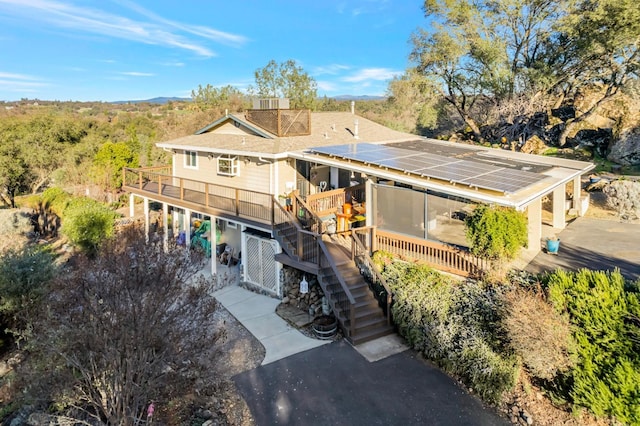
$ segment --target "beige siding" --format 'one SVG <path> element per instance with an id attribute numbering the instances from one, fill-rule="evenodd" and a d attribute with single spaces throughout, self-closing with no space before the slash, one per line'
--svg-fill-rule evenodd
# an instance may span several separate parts
<path id="1" fill-rule="evenodd" d="M 197 169 L 189 168 L 185 167 L 185 157 L 184 152 L 180 151 L 175 154 L 175 176 L 178 177 L 241 189 L 249 190 L 259 192 L 270 193 L 271 181 L 270 163 L 266 162 L 257 164 L 256 159 L 251 159 L 248 163 L 243 160 L 247 157 L 239 157 L 239 176 L 226 176 L 217 174 L 217 161 L 215 156 L 209 159 L 207 153 L 198 153 L 197 165 Z M 185 187 L 199 190 L 203 190 L 202 185 L 196 185 L 193 183 L 185 182 Z"/>
<path id="2" fill-rule="evenodd" d="M 210 132 L 210 133 L 223 134 L 244 135 L 248 135 L 257 136 L 257 134 L 248 128 L 244 126 L 238 127 L 235 126 L 234 122 L 230 121 L 223 124 Z"/>
<path id="3" fill-rule="evenodd" d="M 278 180 L 277 185 L 277 194 L 280 195 L 290 192 L 290 189 L 287 188 L 287 182 L 291 182 L 295 189 L 296 175 L 296 171 L 293 165 L 295 160 L 281 160 L 276 163 Z"/>

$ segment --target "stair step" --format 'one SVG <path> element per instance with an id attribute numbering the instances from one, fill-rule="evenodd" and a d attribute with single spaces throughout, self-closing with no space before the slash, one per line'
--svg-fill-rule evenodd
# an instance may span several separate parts
<path id="1" fill-rule="evenodd" d="M 386 326 L 358 333 L 351 337 L 351 343 L 356 346 L 363 343 L 373 340 L 377 338 L 392 334 L 394 333 L 394 329 L 390 326 Z"/>

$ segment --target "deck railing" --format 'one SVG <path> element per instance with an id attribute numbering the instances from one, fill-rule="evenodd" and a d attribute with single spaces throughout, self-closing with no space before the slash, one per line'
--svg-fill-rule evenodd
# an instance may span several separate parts
<path id="1" fill-rule="evenodd" d="M 155 171 L 160 169 L 134 169 L 124 168 L 123 173 L 123 189 L 130 189 L 192 203 L 233 215 L 269 224 L 272 224 L 273 198 L 271 194 L 241 189 L 173 176 Z"/>
<path id="2" fill-rule="evenodd" d="M 271 194 L 234 188 L 185 178 L 175 177 L 170 174 L 171 165 L 136 169 L 124 168 L 123 173 L 123 188 L 142 194 L 157 195 L 163 198 L 178 200 L 205 207 L 209 209 L 276 227 L 285 227 L 289 229 L 286 237 L 300 260 L 317 264 L 320 260 L 319 235 L 326 231 L 320 217 L 327 211 L 332 213 L 348 199 L 364 200 L 364 185 L 324 192 L 308 196 L 305 200 L 298 196 L 293 197 L 294 205 L 293 212 L 287 212 Z M 461 249 L 440 243 L 392 233 L 373 228 L 366 243 L 362 240 L 363 246 L 372 250 L 384 250 L 401 257 L 422 261 L 438 269 L 464 276 L 475 275 L 491 266 L 488 261 L 476 257 Z M 297 219 L 301 209 L 308 228 L 304 230 Z"/>
<path id="3" fill-rule="evenodd" d="M 370 239 L 373 228 L 367 227 L 352 230 L 352 257 L 358 266 L 370 283 L 375 294 L 376 299 L 382 304 L 387 318 L 387 323 L 391 326 L 391 307 L 393 300 L 393 294 L 388 284 L 382 275 L 379 269 L 370 256 Z"/>
<path id="4" fill-rule="evenodd" d="M 331 190 L 310 195 L 306 197 L 306 202 L 311 210 L 313 210 L 319 217 L 323 217 L 335 212 L 347 202 L 353 203 L 355 201 L 361 202 L 365 201 L 365 184 L 361 184 L 350 187 Z"/>
<path id="5" fill-rule="evenodd" d="M 464 250 L 441 243 L 395 234 L 374 228 L 372 242 L 372 251 L 379 250 L 383 250 L 402 258 L 421 261 L 440 270 L 463 276 L 470 276 L 477 275 L 480 271 L 485 270 L 490 267 L 489 262 L 481 258 L 475 256 Z"/>
<path id="6" fill-rule="evenodd" d="M 316 233 L 302 229 L 301 225 L 290 212 L 286 211 L 284 207 L 273 199 L 273 227 L 278 230 L 279 237 L 287 244 L 292 252 L 288 254 L 297 256 L 300 261 L 319 264 L 319 248 L 317 242 L 318 235 Z"/>
<path id="7" fill-rule="evenodd" d="M 348 319 L 350 323 L 348 328 L 345 328 L 344 332 L 349 334 L 348 338 L 353 337 L 352 333 L 355 328 L 356 323 L 355 310 L 355 300 L 342 276 L 339 272 L 337 267 L 325 243 L 320 239 L 316 242 L 320 248 L 319 266 L 320 274 L 318 281 L 324 293 L 333 296 L 327 299 L 334 312 L 341 312 L 344 316 L 344 320 Z M 337 290 L 330 289 L 329 285 L 339 286 Z"/>

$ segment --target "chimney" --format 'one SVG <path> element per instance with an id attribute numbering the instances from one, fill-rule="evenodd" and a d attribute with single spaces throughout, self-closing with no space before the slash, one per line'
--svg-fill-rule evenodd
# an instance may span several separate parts
<path id="1" fill-rule="evenodd" d="M 351 113 L 354 114 L 355 114 L 355 101 L 351 101 Z"/>
<path id="2" fill-rule="evenodd" d="M 354 138 L 357 139 L 359 138 L 358 133 L 359 123 L 357 119 L 356 119 L 354 123 Z"/>

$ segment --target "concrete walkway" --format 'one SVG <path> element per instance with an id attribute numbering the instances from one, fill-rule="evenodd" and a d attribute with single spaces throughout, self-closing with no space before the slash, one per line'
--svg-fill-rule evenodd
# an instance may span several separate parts
<path id="1" fill-rule="evenodd" d="M 327 344 L 330 342 L 307 337 L 291 326 L 283 319 L 274 312 L 280 301 L 271 297 L 255 293 L 245 289 L 235 283 L 213 293 L 216 298 L 234 317 L 258 339 L 265 348 L 266 354 L 262 366 L 292 355 Z"/>

